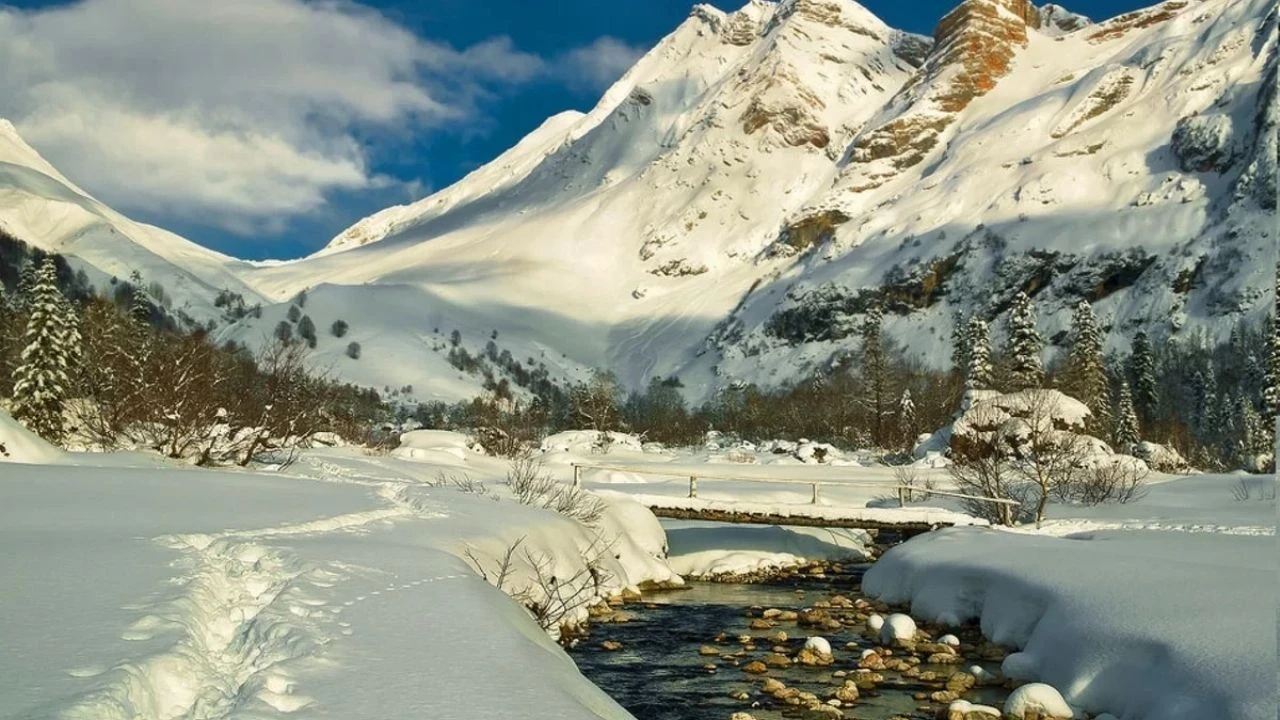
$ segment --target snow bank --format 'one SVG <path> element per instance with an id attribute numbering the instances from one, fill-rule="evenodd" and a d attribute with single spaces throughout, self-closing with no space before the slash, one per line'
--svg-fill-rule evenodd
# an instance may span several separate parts
<path id="1" fill-rule="evenodd" d="M 0 409 L 0 462 L 11 462 L 41 464 L 61 462 L 65 455 L 62 451 L 28 430 L 4 411 Z"/>
<path id="2" fill-rule="evenodd" d="M 890 603 L 910 603 L 914 616 L 950 625 L 977 619 L 986 637 L 1022 650 L 1006 660 L 1005 674 L 1032 676 L 1061 690 L 1066 700 L 1091 712 L 1108 711 L 1131 720 L 1273 720 L 1276 710 L 1276 555 L 1274 538 L 1190 533 L 1104 532 L 1072 539 L 1049 538 L 970 528 L 953 528 L 920 536 L 887 552 L 864 576 L 863 590 Z"/>

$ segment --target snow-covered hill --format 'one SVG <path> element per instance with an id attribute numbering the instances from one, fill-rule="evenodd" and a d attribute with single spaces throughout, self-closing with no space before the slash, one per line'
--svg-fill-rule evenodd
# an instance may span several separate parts
<path id="1" fill-rule="evenodd" d="M 107 211 L 30 157 L 0 183 L 0 222 L 20 236 L 63 246 L 112 274 L 141 263 L 207 288 L 228 287 L 270 299 L 262 315 L 224 330 L 222 337 L 253 342 L 266 338 L 306 290 L 305 312 L 320 329 L 315 361 L 347 379 L 379 387 L 413 386 L 413 397 L 455 399 L 475 394 L 483 379 L 449 366 L 455 343 L 473 356 L 488 350 L 507 377 L 542 367 L 553 380 L 581 379 L 593 368 L 611 368 L 632 387 L 656 375 L 678 374 L 695 400 L 738 379 L 772 385 L 804 376 L 838 359 L 856 343 L 851 332 L 873 301 L 887 308 L 887 329 L 928 362 L 944 366 L 952 316 L 974 312 L 998 320 L 1018 289 L 1034 295 L 1045 336 L 1060 337 L 1076 299 L 1089 298 L 1118 348 L 1140 327 L 1159 339 L 1200 333 L 1224 337 L 1236 317 L 1261 315 L 1271 307 L 1276 246 L 1276 9 L 1269 0 L 1176 0 L 1096 24 L 1064 7 L 1017 0 L 963 0 L 928 39 L 893 30 L 852 0 L 753 0 L 731 14 L 701 4 L 609 90 L 591 112 L 557 114 L 497 159 L 433 196 L 362 219 L 308 259 L 250 266 L 227 259 Z M 350 328 L 340 336 L 327 330 L 339 318 Z M 0 145 L 25 147 L 8 131 Z M 347 356 L 352 341 L 363 348 L 359 360 Z"/>
<path id="2" fill-rule="evenodd" d="M 0 230 L 43 250 L 65 254 L 85 270 L 95 284 L 104 285 L 110 277 L 125 279 L 137 270 L 146 282 L 162 283 L 175 311 L 181 309 L 197 321 L 206 321 L 222 314 L 212 305 L 217 293 L 224 289 L 240 293 L 250 305 L 262 299 L 239 279 L 237 272 L 246 264 L 207 249 L 163 229 L 134 221 L 101 203 L 62 175 L 19 136 L 12 124 L 0 118 Z"/>

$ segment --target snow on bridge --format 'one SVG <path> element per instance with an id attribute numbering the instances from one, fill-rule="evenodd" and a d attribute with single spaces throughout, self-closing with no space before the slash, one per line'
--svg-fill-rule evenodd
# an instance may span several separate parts
<path id="1" fill-rule="evenodd" d="M 651 466 L 637 467 L 581 463 L 573 463 L 574 485 L 580 487 L 584 470 L 603 470 L 645 475 L 688 478 L 688 497 L 679 497 L 670 495 L 597 490 L 601 492 L 621 494 L 648 507 L 657 517 L 731 523 L 861 529 L 871 531 L 888 530 L 907 536 L 941 527 L 954 526 L 988 525 L 988 521 L 946 508 L 909 504 L 913 496 L 927 491 L 892 480 L 861 480 L 845 478 L 825 478 L 749 477 L 669 470 Z M 743 499 L 708 499 L 698 497 L 699 483 L 709 481 L 779 485 L 806 485 L 812 490 L 810 503 L 759 501 Z M 827 504 L 822 497 L 823 486 L 843 488 L 866 488 L 897 493 L 897 507 L 879 507 Z M 973 499 L 999 504 L 1017 504 L 1012 500 L 984 498 L 943 490 L 928 490 L 927 495 L 964 499 Z"/>

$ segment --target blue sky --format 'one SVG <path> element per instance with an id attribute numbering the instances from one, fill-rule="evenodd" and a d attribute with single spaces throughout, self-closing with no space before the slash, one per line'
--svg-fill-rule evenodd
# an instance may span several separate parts
<path id="1" fill-rule="evenodd" d="M 390 204 L 402 203 L 445 186 L 504 150 L 550 115 L 566 109 L 589 110 L 602 90 L 641 52 L 677 26 L 690 12 L 689 0 L 632 0 L 610 3 L 593 0 L 453 0 L 308 3 L 304 0 L 99 0 L 5 4 L 0 0 L 0 115 L 13 120 L 25 138 L 74 181 L 132 217 L 166 227 L 202 244 L 244 258 L 295 257 L 312 252 L 355 220 Z M 893 27 L 926 34 L 958 0 L 923 0 L 913 3 L 867 0 L 864 4 Z M 1102 19 L 1147 4 L 1128 0 L 1084 0 L 1070 4 L 1071 10 Z M 712 4 L 730 11 L 743 3 L 718 0 Z"/>

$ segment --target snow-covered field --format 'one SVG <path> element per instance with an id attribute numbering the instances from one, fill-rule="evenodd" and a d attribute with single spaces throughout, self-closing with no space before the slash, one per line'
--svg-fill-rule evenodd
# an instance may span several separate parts
<path id="1" fill-rule="evenodd" d="M 832 512 L 882 504 L 894 479 L 886 468 L 805 464 L 793 454 L 766 454 L 753 465 L 725 461 L 721 450 L 647 452 L 623 441 L 606 454 L 591 454 L 581 435 L 553 439 L 546 454 L 548 470 L 568 484 L 574 461 L 634 470 L 583 470 L 583 486 L 599 490 L 609 506 L 595 531 L 552 512 L 515 503 L 502 482 L 508 464 L 475 452 L 460 435 L 418 430 L 391 454 L 375 455 L 358 448 L 310 449 L 294 465 L 271 472 L 181 469 L 147 455 L 59 453 L 18 431 L 0 414 L 10 458 L 0 464 L 0 608 L 6 651 L 0 662 L 0 718 L 432 717 L 627 718 L 629 714 L 586 680 L 529 615 L 476 572 L 476 562 L 492 578 L 506 549 L 520 541 L 507 589 L 531 582 L 535 561 L 561 579 L 583 575 L 585 556 L 598 555 L 599 597 L 689 574 L 740 573 L 817 559 L 865 557 L 869 538 L 859 531 L 668 523 L 665 529 L 628 495 L 678 497 L 688 489 L 683 473 L 823 480 L 823 507 Z M 1235 501 L 1233 476 L 1160 476 L 1143 499 L 1128 505 L 1089 510 L 1057 506 L 1040 534 L 962 527 L 920 537 L 887 553 L 866 578 L 868 592 L 911 604 L 918 620 L 980 619 L 988 637 L 1023 649 L 1005 665 L 1010 675 L 1052 683 L 1075 705 L 1131 719 L 1261 718 L 1274 709 L 1275 590 L 1274 501 Z M 811 501 L 809 485 L 702 480 L 700 496 L 767 506 Z M 484 492 L 439 482 L 442 474 L 480 481 Z M 612 552 L 596 552 L 603 537 Z"/>

